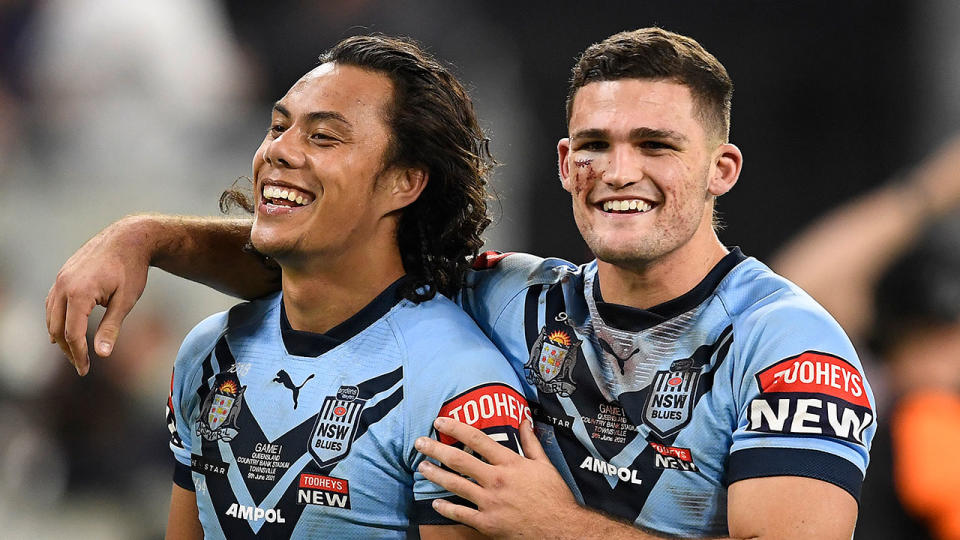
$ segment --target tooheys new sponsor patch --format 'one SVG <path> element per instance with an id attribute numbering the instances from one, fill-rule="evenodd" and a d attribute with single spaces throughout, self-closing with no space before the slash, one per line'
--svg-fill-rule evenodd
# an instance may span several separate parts
<path id="1" fill-rule="evenodd" d="M 525 419 L 531 419 L 531 412 L 525 400 L 518 392 L 503 384 L 494 383 L 475 387 L 447 401 L 442 407 L 438 416 L 446 416 L 470 425 L 483 431 L 495 440 L 519 452 L 519 442 L 515 437 L 520 424 Z M 440 432 L 438 440 L 449 445 L 459 444 L 457 440 Z"/>
<path id="2" fill-rule="evenodd" d="M 339 508 L 350 509 L 350 492 L 348 480 L 344 479 L 314 474 L 304 473 L 300 475 L 297 496 L 297 503 L 303 505 L 315 505 Z"/>
<path id="3" fill-rule="evenodd" d="M 752 431 L 808 436 L 826 436 L 864 445 L 864 432 L 875 420 L 867 395 L 863 377 L 858 369 L 842 358 L 817 351 L 808 351 L 799 355 L 781 360 L 755 375 L 761 395 L 750 402 L 748 414 L 748 429 Z"/>

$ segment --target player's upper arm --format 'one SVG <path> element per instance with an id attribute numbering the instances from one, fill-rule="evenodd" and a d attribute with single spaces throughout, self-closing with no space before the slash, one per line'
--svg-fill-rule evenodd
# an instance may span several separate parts
<path id="1" fill-rule="evenodd" d="M 420 536 L 422 540 L 431 540 L 462 539 L 467 540 L 488 538 L 474 529 L 465 525 L 423 525 L 419 527 Z"/>
<path id="2" fill-rule="evenodd" d="M 743 480 L 773 477 L 804 477 L 830 483 L 848 492 L 854 501 L 858 496 L 869 457 L 868 451 L 876 426 L 874 400 L 855 351 L 843 332 L 824 310 L 800 293 L 781 297 L 756 310 L 734 326 L 732 385 L 737 417 L 732 420 L 734 429 L 727 471 L 727 481 L 732 484 Z"/>
<path id="3" fill-rule="evenodd" d="M 203 538 L 203 532 L 199 517 L 195 493 L 174 484 L 172 490 L 171 501 L 166 534 L 166 539 L 177 540 L 199 540 Z"/>
<path id="4" fill-rule="evenodd" d="M 444 436 L 437 436 L 432 423 L 439 416 L 447 416 L 462 421 L 482 430 L 495 440 L 519 452 L 519 424 L 530 415 L 529 408 L 519 388 L 519 379 L 510 364 L 469 317 L 453 304 L 443 299 L 422 308 L 420 321 L 434 321 L 396 329 L 405 348 L 404 381 L 404 450 L 407 465 L 413 473 L 415 505 L 412 518 L 418 524 L 444 526 L 454 523 L 432 510 L 431 501 L 439 497 L 447 498 L 453 495 L 426 479 L 417 469 L 424 456 L 415 449 L 414 442 L 420 436 L 433 436 L 450 445 L 457 442 Z"/>
<path id="5" fill-rule="evenodd" d="M 226 321 L 226 313 L 220 313 L 207 318 L 196 326 L 184 339 L 174 365 L 167 403 L 167 425 L 170 432 L 170 447 L 178 463 L 189 469 L 191 451 L 190 442 L 191 424 L 190 411 L 198 405 L 197 387 L 201 382 L 202 363 L 212 352 L 225 327 Z"/>
<path id="6" fill-rule="evenodd" d="M 728 487 L 728 519 L 729 533 L 732 538 L 789 540 L 798 539 L 848 540 L 852 537 L 857 517 L 858 506 L 856 501 L 850 493 L 834 484 L 811 478 L 787 476 L 752 478 L 733 483 Z"/>

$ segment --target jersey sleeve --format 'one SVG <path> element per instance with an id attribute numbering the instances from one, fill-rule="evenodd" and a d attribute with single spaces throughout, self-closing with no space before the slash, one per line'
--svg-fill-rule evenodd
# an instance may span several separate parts
<path id="1" fill-rule="evenodd" d="M 468 272 L 465 285 L 455 299 L 458 304 L 477 324 L 488 336 L 501 313 L 511 300 L 528 288 L 532 281 L 538 280 L 546 272 L 550 272 L 547 263 L 560 260 L 546 259 L 523 253 L 501 253 L 490 251 L 481 254 L 475 259 L 472 270 Z"/>
<path id="2" fill-rule="evenodd" d="M 438 438 L 432 424 L 437 416 L 446 416 L 466 423 L 482 430 L 495 440 L 515 451 L 520 452 L 519 426 L 522 421 L 530 418 L 530 410 L 519 389 L 519 381 L 505 358 L 474 327 L 472 331 L 445 336 L 444 345 L 440 347 L 435 339 L 429 345 L 435 349 L 429 361 L 415 363 L 420 369 L 405 374 L 405 444 L 409 466 L 413 473 L 414 510 L 411 521 L 421 525 L 450 524 L 456 523 L 436 513 L 430 504 L 434 498 L 454 499 L 453 495 L 424 478 L 416 469 L 425 457 L 414 449 L 413 442 L 417 437 L 427 435 Z M 461 444 L 445 436 L 439 436 L 440 441 L 462 448 Z"/>
<path id="3" fill-rule="evenodd" d="M 175 459 L 174 478 L 174 484 L 191 491 L 195 490 L 191 473 L 191 430 L 197 417 L 199 405 L 199 396 L 196 390 L 202 379 L 202 363 L 214 347 L 219 336 L 223 333 L 226 319 L 225 314 L 217 314 L 203 321 L 188 334 L 180 348 L 172 373 L 166 411 L 167 424 L 170 434 L 169 445 Z"/>
<path id="4" fill-rule="evenodd" d="M 750 478 L 776 476 L 798 476 L 818 479 L 840 486 L 859 501 L 860 488 L 869 458 L 869 449 L 876 426 L 874 399 L 856 352 L 838 324 L 821 308 L 807 298 L 777 301 L 752 313 L 742 321 L 732 345 L 738 368 L 734 375 L 737 415 L 728 469 L 727 483 Z"/>

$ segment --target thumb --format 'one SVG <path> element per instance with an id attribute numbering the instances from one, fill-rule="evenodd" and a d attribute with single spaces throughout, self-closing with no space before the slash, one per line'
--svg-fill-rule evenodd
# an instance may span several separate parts
<path id="1" fill-rule="evenodd" d="M 123 297 L 118 295 L 114 295 L 106 306 L 106 310 L 95 335 L 94 343 L 96 353 L 101 357 L 108 357 L 112 352 L 118 338 L 124 319 L 133 307 L 134 302 L 129 302 Z"/>
<path id="2" fill-rule="evenodd" d="M 526 457 L 533 460 L 548 459 L 534 431 L 532 423 L 529 419 L 525 419 L 521 424 L 519 429 L 520 435 L 520 441 L 523 454 Z"/>

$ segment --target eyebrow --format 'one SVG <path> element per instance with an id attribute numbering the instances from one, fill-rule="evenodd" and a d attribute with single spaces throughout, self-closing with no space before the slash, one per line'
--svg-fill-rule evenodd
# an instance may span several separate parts
<path id="1" fill-rule="evenodd" d="M 689 139 L 684 135 L 675 131 L 643 127 L 630 130 L 629 137 L 632 139 L 644 139 L 642 138 L 669 140 L 679 143 L 685 143 Z M 609 131 L 605 129 L 595 128 L 591 128 L 578 131 L 572 135 L 571 140 L 586 139 L 605 139 L 610 137 Z"/>
<path id="2" fill-rule="evenodd" d="M 305 114 L 305 117 L 308 122 L 331 120 L 343 123 L 348 128 L 352 127 L 351 123 L 340 113 L 333 111 L 316 111 Z M 288 109 L 279 102 L 276 102 L 273 107 L 273 110 L 285 117 L 291 118 L 292 116 Z"/>

